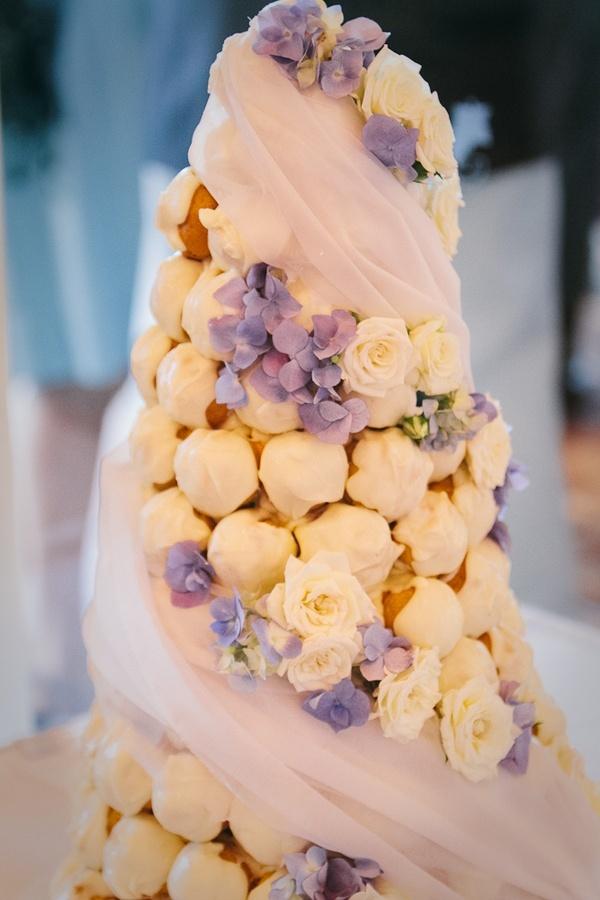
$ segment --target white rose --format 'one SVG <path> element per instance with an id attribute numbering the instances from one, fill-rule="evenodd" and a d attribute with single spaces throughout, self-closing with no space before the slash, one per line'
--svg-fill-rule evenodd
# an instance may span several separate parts
<path id="1" fill-rule="evenodd" d="M 204 271 L 187 295 L 183 306 L 182 325 L 196 349 L 206 358 L 219 361 L 229 361 L 233 353 L 221 353 L 213 348 L 209 331 L 209 320 L 235 312 L 224 306 L 214 296 L 217 291 L 240 275 L 232 269 L 221 273 L 216 266 L 210 265 Z"/>
<path id="2" fill-rule="evenodd" d="M 206 548 L 211 531 L 207 523 L 197 515 L 187 498 L 176 486 L 158 493 L 149 499 L 142 508 L 140 518 L 142 543 L 150 573 L 156 576 L 163 576 L 168 550 L 173 544 L 186 540 L 192 540 L 199 544 L 201 551 Z"/>
<path id="3" fill-rule="evenodd" d="M 411 554 L 411 566 L 418 575 L 434 576 L 453 572 L 461 563 L 467 551 L 468 543 L 467 527 L 460 513 L 452 503 L 445 492 L 428 491 L 419 504 L 410 513 L 399 520 L 392 532 L 394 539 L 410 548 Z"/>
<path id="4" fill-rule="evenodd" d="M 498 509 L 492 489 L 480 488 L 468 477 L 453 489 L 451 500 L 461 515 L 467 527 L 469 548 L 473 548 L 482 542 L 492 529 L 498 513 Z"/>
<path id="5" fill-rule="evenodd" d="M 424 497 L 433 466 L 427 454 L 422 451 L 405 435 L 394 427 L 381 432 L 367 429 L 355 447 L 352 456 L 352 461 L 357 470 L 347 481 L 347 493 L 357 502 L 374 509 L 391 522 L 409 513 Z"/>
<path id="6" fill-rule="evenodd" d="M 424 108 L 430 95 L 430 88 L 419 73 L 421 67 L 407 57 L 397 54 L 384 45 L 366 71 L 361 100 L 361 107 L 366 119 L 375 114 L 385 115 L 402 122 L 409 127 L 419 127 Z"/>
<path id="7" fill-rule="evenodd" d="M 516 736 L 516 728 L 513 723 L 513 708 L 504 703 L 485 678 L 479 676 L 466 682 L 461 688 L 451 690 L 444 695 L 442 702 L 441 736 L 445 752 L 452 767 L 471 781 L 478 782 L 496 775 L 499 762 L 508 754 Z"/>
<path id="8" fill-rule="evenodd" d="M 159 364 L 172 347 L 173 343 L 157 324 L 143 333 L 134 343 L 131 351 L 130 360 L 131 372 L 140 394 L 148 406 L 153 405 L 157 403 L 156 384 L 156 375 Z"/>
<path id="9" fill-rule="evenodd" d="M 454 474 L 459 468 L 464 458 L 466 450 L 466 441 L 460 441 L 454 450 L 447 449 L 426 451 L 427 455 L 433 464 L 433 470 L 429 479 L 430 483 L 436 483 L 442 481 L 449 476 Z"/>
<path id="10" fill-rule="evenodd" d="M 517 632 L 499 626 L 490 629 L 489 634 L 491 645 L 491 653 L 497 667 L 501 681 L 515 681 L 521 684 L 526 682 L 532 670 L 533 664 L 533 653 L 532 649 Z"/>
<path id="11" fill-rule="evenodd" d="M 374 511 L 341 503 L 330 505 L 324 513 L 315 520 L 296 526 L 294 534 L 299 544 L 301 560 L 310 560 L 320 549 L 343 553 L 347 556 L 352 574 L 356 576 L 362 585 L 367 590 L 380 584 L 385 580 L 394 562 L 402 551 L 393 542 L 387 521 Z"/>
<path id="12" fill-rule="evenodd" d="M 460 344 L 456 335 L 446 331 L 443 319 L 436 318 L 425 321 L 411 330 L 410 337 L 418 356 L 416 365 L 417 371 L 417 388 L 430 395 L 446 394 L 459 388 L 463 377 L 463 369 Z"/>
<path id="13" fill-rule="evenodd" d="M 206 408 L 215 400 L 215 386 L 217 378 L 217 367 L 215 362 L 202 356 L 190 342 L 178 345 L 166 355 L 158 367 L 157 376 L 157 391 L 159 402 L 173 420 L 189 428 L 207 428 Z"/>
<path id="14" fill-rule="evenodd" d="M 417 576 L 409 582 L 407 587 L 415 592 L 396 616 L 393 623 L 394 634 L 406 637 L 411 643 L 423 647 L 435 647 L 439 652 L 440 657 L 446 656 L 455 646 L 462 635 L 464 620 L 463 612 L 454 592 L 444 582 L 434 579 Z"/>
<path id="15" fill-rule="evenodd" d="M 260 261 L 252 249 L 219 206 L 215 209 L 204 209 L 200 211 L 199 216 L 200 221 L 208 231 L 208 247 L 214 263 L 222 270 L 235 269 L 244 275 L 251 266 Z"/>
<path id="16" fill-rule="evenodd" d="M 441 237 L 444 249 L 451 258 L 456 254 L 459 240 L 462 234 L 459 224 L 459 211 L 464 205 L 458 174 L 449 178 L 442 179 L 434 178 L 428 197 L 428 211 Z"/>
<path id="17" fill-rule="evenodd" d="M 382 730 L 386 736 L 403 743 L 416 739 L 419 735 L 426 721 L 435 714 L 435 707 L 440 698 L 439 688 L 440 662 L 437 649 L 419 649 L 415 650 L 413 665 L 404 672 L 386 675 L 377 688 L 377 713 L 381 721 Z"/>
<path id="18" fill-rule="evenodd" d="M 348 389 L 362 395 L 374 397 L 383 397 L 391 390 L 405 383 L 408 373 L 413 369 L 416 357 L 403 318 L 371 317 L 359 322 L 355 336 L 345 350 L 341 362 L 345 382 Z"/>
<path id="19" fill-rule="evenodd" d="M 234 798 L 232 803 L 229 820 L 229 826 L 236 840 L 244 850 L 248 853 L 259 863 L 266 866 L 275 866 L 281 864 L 284 856 L 290 853 L 299 852 L 306 847 L 306 841 L 301 838 L 275 830 L 261 819 L 249 808 L 242 803 L 238 798 Z"/>
<path id="20" fill-rule="evenodd" d="M 295 431 L 274 437 L 266 445 L 261 456 L 259 476 L 271 501 L 279 512 L 289 519 L 297 519 L 303 516 L 313 507 L 323 503 L 339 501 L 343 497 L 348 470 L 348 460 L 342 445 L 324 443 L 311 434 Z"/>
<path id="21" fill-rule="evenodd" d="M 222 857 L 221 853 L 226 847 L 219 843 L 189 843 L 178 855 L 168 875 L 168 896 L 174 900 L 195 900 L 200 897 L 204 900 L 219 900 L 223 898 L 230 900 L 246 900 L 248 893 L 248 878 L 241 864 Z"/>
<path id="22" fill-rule="evenodd" d="M 497 692 L 499 681 L 495 664 L 486 646 L 481 641 L 466 637 L 462 637 L 450 653 L 443 659 L 440 680 L 440 690 L 444 693 L 461 687 L 468 681 L 477 676 L 482 676 Z"/>
<path id="23" fill-rule="evenodd" d="M 417 159 L 430 174 L 438 173 L 445 177 L 453 176 L 458 168 L 453 152 L 454 134 L 448 113 L 439 101 L 438 92 L 434 92 L 427 97 L 421 109 L 421 114 L 418 126 L 419 132 L 417 143 Z"/>
<path id="24" fill-rule="evenodd" d="M 363 395 L 362 400 L 366 404 L 369 414 L 369 427 L 374 428 L 384 428 L 396 425 L 402 418 L 416 414 L 417 406 L 415 389 L 408 385 L 399 385 L 391 390 L 383 397 L 371 397 Z"/>
<path id="25" fill-rule="evenodd" d="M 466 459 L 473 480 L 478 487 L 493 489 L 503 484 L 512 453 L 510 434 L 508 428 L 500 413 L 495 419 L 485 425 L 467 445 Z"/>
<path id="26" fill-rule="evenodd" d="M 286 676 L 294 688 L 299 692 L 326 690 L 332 687 L 351 674 L 353 664 L 359 653 L 359 641 L 343 636 L 338 637 L 325 634 L 315 634 L 304 640 L 301 653 L 295 658 L 283 661 L 278 674 Z"/>
<path id="27" fill-rule="evenodd" d="M 286 629 L 293 630 L 303 637 L 320 634 L 335 636 L 355 637 L 358 625 L 370 623 L 376 618 L 376 611 L 369 597 L 351 572 L 347 557 L 343 554 L 320 551 L 307 562 L 303 562 L 290 555 L 285 570 L 285 583 L 276 586 L 265 602 L 269 617 Z"/>
<path id="28" fill-rule="evenodd" d="M 208 546 L 208 559 L 216 572 L 219 582 L 229 587 L 237 588 L 245 599 L 255 599 L 272 589 L 275 584 L 283 580 L 285 567 L 289 557 L 297 554 L 297 547 L 293 537 L 288 530 L 265 521 L 266 513 L 256 509 L 246 509 L 237 511 L 220 520 L 212 533 Z"/>
<path id="29" fill-rule="evenodd" d="M 243 376 L 241 380 L 246 392 L 248 402 L 243 406 L 238 408 L 236 412 L 240 420 L 249 427 L 254 428 L 266 434 L 280 434 L 302 428 L 302 424 L 298 411 L 298 404 L 291 400 L 278 403 L 266 399 L 257 392 L 251 383 L 250 374 Z"/>
<path id="30" fill-rule="evenodd" d="M 488 539 L 478 546 L 468 551 L 465 562 L 465 581 L 457 595 L 465 616 L 464 633 L 468 636 L 477 638 L 498 624 L 504 605 L 506 593 L 510 591 L 507 581 L 507 574 L 486 551 L 487 542 L 494 543 Z"/>
<path id="31" fill-rule="evenodd" d="M 153 780 L 152 795 L 152 808 L 154 816 L 163 828 L 188 840 L 202 842 L 211 840 L 219 834 L 228 817 L 232 799 L 230 792 L 215 778 L 201 761 L 188 752 L 169 755 Z"/>
<path id="32" fill-rule="evenodd" d="M 158 204 L 155 221 L 156 226 L 165 236 L 173 249 L 181 251 L 186 250 L 185 245 L 179 233 L 179 226 L 186 220 L 194 194 L 201 183 L 192 169 L 189 165 L 177 173 L 165 190 L 161 193 Z"/>
<path id="33" fill-rule="evenodd" d="M 234 432 L 197 429 L 179 445 L 175 458 L 175 473 L 179 487 L 198 511 L 212 518 L 223 518 L 248 501 L 258 488 L 258 475 L 255 457 L 249 442 Z"/>
<path id="34" fill-rule="evenodd" d="M 163 485 L 173 480 L 174 476 L 173 464 L 175 453 L 180 441 L 177 435 L 180 426 L 171 419 L 161 406 L 153 406 L 141 411 L 134 424 L 129 439 L 130 456 L 142 480 L 151 484 Z"/>
<path id="35" fill-rule="evenodd" d="M 187 340 L 187 336 L 181 325 L 184 302 L 189 292 L 208 266 L 207 262 L 201 262 L 184 257 L 179 252 L 160 263 L 150 295 L 150 304 L 151 310 L 159 325 L 168 336 L 174 340 L 180 342 Z"/>

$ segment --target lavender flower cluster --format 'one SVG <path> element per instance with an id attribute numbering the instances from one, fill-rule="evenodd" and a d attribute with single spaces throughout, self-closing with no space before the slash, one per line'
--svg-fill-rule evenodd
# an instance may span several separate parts
<path id="1" fill-rule="evenodd" d="M 359 727 L 366 724 L 370 716 L 372 707 L 370 694 L 387 673 L 397 674 L 411 667 L 413 660 L 413 651 L 410 642 L 404 637 L 395 637 L 391 630 L 378 622 L 359 628 L 362 638 L 364 659 L 358 668 L 363 683 L 358 687 L 351 678 L 344 679 L 331 689 L 313 692 L 304 702 L 303 709 L 318 720 L 325 722 L 337 733 L 350 727 Z"/>
<path id="2" fill-rule="evenodd" d="M 508 506 L 508 501 L 511 490 L 522 491 L 526 489 L 529 483 L 524 465 L 513 459 L 509 464 L 503 484 L 494 490 L 494 496 L 498 511 L 496 520 L 488 536 L 498 544 L 505 554 L 509 555 L 511 548 L 511 541 L 509 531 L 504 519 Z"/>
<path id="3" fill-rule="evenodd" d="M 289 77 L 303 89 L 315 83 L 329 96 L 336 99 L 355 94 L 359 87 L 363 70 L 368 67 L 389 36 L 377 23 L 367 17 L 360 17 L 343 24 L 340 7 L 332 7 L 328 12 L 334 16 L 334 28 L 325 18 L 326 14 L 314 0 L 297 0 L 293 4 L 275 3 L 259 12 L 257 18 L 257 37 L 252 48 L 258 54 L 272 57 Z M 372 115 L 364 127 L 362 136 L 365 147 L 385 166 L 402 172 L 408 182 L 417 178 L 416 147 L 419 131 L 387 115 Z"/>
<path id="4" fill-rule="evenodd" d="M 425 450 L 454 450 L 460 441 L 472 439 L 482 427 L 497 417 L 499 411 L 486 396 L 480 393 L 463 394 L 459 391 L 433 397 L 417 392 L 417 411 L 414 415 L 404 418 L 400 424 L 401 429 Z"/>
<path id="5" fill-rule="evenodd" d="M 513 721 L 520 731 L 507 755 L 499 764 L 510 773 L 520 775 L 526 773 L 528 767 L 532 730 L 535 723 L 535 704 L 528 702 L 520 702 L 514 698 L 519 686 L 517 682 L 509 682 L 503 681 L 500 685 L 500 695 L 504 702 L 513 708 Z"/>
<path id="6" fill-rule="evenodd" d="M 319 846 L 313 845 L 304 852 L 289 854 L 284 857 L 284 864 L 287 872 L 273 883 L 269 895 L 269 900 L 289 900 L 293 897 L 309 898 L 307 900 L 347 900 L 356 894 L 363 892 L 375 879 L 383 874 L 383 870 L 375 861 L 364 858 L 350 859 L 339 854 L 332 853 Z"/>
<path id="7" fill-rule="evenodd" d="M 250 369 L 249 382 L 256 391 L 267 400 L 277 403 L 292 401 L 298 404 L 300 418 L 307 431 L 330 443 L 345 443 L 351 434 L 362 430 L 368 423 L 368 410 L 361 398 L 341 398 L 342 370 L 336 361 L 356 333 L 356 320 L 346 310 L 334 310 L 331 315 L 314 315 L 311 333 L 294 319 L 302 307 L 286 287 L 286 274 L 261 262 L 251 267 L 245 278 L 234 278 L 214 294 L 226 311 L 224 315 L 210 320 L 209 333 L 213 347 L 220 353 L 232 354 L 232 359 L 222 369 L 216 384 L 216 401 L 234 410 L 249 402 L 240 375 Z"/>
<path id="8" fill-rule="evenodd" d="M 293 3 L 274 3 L 257 14 L 257 37 L 252 49 L 258 54 L 272 57 L 281 67 L 288 77 L 305 89 L 316 82 L 328 96 L 339 98 L 350 95 L 358 89 L 362 70 L 372 62 L 375 52 L 381 48 L 388 36 L 373 20 L 363 17 L 352 20 L 342 26 L 339 6 L 326 11 L 313 0 L 297 0 Z M 332 23 L 326 19 L 327 11 L 335 17 Z"/>

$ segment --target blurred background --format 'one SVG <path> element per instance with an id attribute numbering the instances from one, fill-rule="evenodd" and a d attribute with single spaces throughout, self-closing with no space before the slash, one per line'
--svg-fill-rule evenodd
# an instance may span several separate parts
<path id="1" fill-rule="evenodd" d="M 186 162 L 187 146 L 205 103 L 208 69 L 226 34 L 243 29 L 262 3 L 243 0 L 12 0 L 0 4 L 0 75 L 3 226 L 0 231 L 0 705 L 0 742 L 64 720 L 84 709 L 91 698 L 78 622 L 93 589 L 98 456 L 125 438 L 138 401 L 127 377 L 128 347 L 147 322 L 146 302 L 157 261 L 169 251 L 152 225 L 157 194 Z M 452 113 L 464 185 L 463 239 L 456 263 L 463 282 L 464 312 L 471 329 L 477 385 L 500 398 L 514 433 L 515 455 L 529 467 L 530 489 L 514 497 L 509 522 L 513 539 L 514 586 L 521 602 L 600 624 L 600 3 L 589 0 L 345 0 L 345 16 L 369 15 L 392 33 L 391 47 L 423 63 L 423 74 Z"/>

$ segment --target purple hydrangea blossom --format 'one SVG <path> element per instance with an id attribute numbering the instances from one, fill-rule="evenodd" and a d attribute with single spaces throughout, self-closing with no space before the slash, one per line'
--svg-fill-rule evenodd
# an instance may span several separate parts
<path id="1" fill-rule="evenodd" d="M 474 392 L 470 394 L 470 396 L 473 403 L 473 415 L 483 416 L 485 420 L 485 424 L 488 424 L 498 417 L 498 409 L 494 403 L 483 394 L 479 392 Z"/>
<path id="2" fill-rule="evenodd" d="M 318 314 L 312 316 L 313 330 L 313 351 L 318 360 L 327 360 L 340 355 L 346 348 L 355 335 L 357 326 L 354 316 L 346 310 L 336 309 L 329 315 Z"/>
<path id="3" fill-rule="evenodd" d="M 228 647 L 237 642 L 244 628 L 246 613 L 239 594 L 236 590 L 231 598 L 217 598 L 211 602 L 210 611 L 214 621 L 211 625 L 211 629 L 217 636 L 217 644 L 222 648 Z"/>
<path id="4" fill-rule="evenodd" d="M 494 490 L 494 498 L 498 508 L 498 516 L 488 536 L 497 543 L 506 554 L 510 554 L 511 542 L 509 531 L 504 519 L 508 505 L 508 501 L 511 490 L 522 491 L 528 486 L 529 482 L 526 472 L 526 467 L 514 459 L 508 465 L 504 482 Z"/>
<path id="5" fill-rule="evenodd" d="M 313 370 L 318 364 L 318 360 L 313 350 L 312 341 L 309 334 L 303 326 L 295 322 L 287 321 L 281 323 L 273 333 L 273 344 L 276 351 L 286 356 L 288 360 L 280 368 L 277 376 L 280 383 L 289 394 L 294 394 L 306 386 L 311 379 Z"/>
<path id="6" fill-rule="evenodd" d="M 333 855 L 321 847 L 313 845 L 304 852 L 289 854 L 284 857 L 284 863 L 288 873 L 274 883 L 269 896 L 269 900 L 287 900 L 294 894 L 314 900 L 348 900 L 354 895 L 363 891 L 369 883 L 382 874 L 382 869 L 375 861 L 367 859 L 359 859 L 351 860 L 340 855 Z"/>
<path id="7" fill-rule="evenodd" d="M 511 490 L 522 491 L 528 487 L 529 483 L 526 466 L 512 458 L 508 466 L 503 484 L 494 490 L 494 496 L 496 503 L 500 510 L 504 510 L 508 504 L 509 494 Z"/>
<path id="8" fill-rule="evenodd" d="M 512 543 L 508 527 L 507 527 L 506 523 L 499 518 L 497 518 L 488 535 L 489 538 L 496 542 L 502 551 L 507 555 L 509 555 L 512 547 Z"/>
<path id="9" fill-rule="evenodd" d="M 238 375 L 230 364 L 225 363 L 220 372 L 215 385 L 215 398 L 218 404 L 226 405 L 230 409 L 237 409 L 247 404 L 247 395 L 245 390 L 239 379 Z"/>
<path id="10" fill-rule="evenodd" d="M 382 115 L 374 115 L 369 118 L 362 131 L 362 138 L 366 149 L 370 152 L 386 167 L 401 170 L 408 181 L 413 181 L 417 175 L 414 165 L 416 158 L 416 146 L 419 133 L 418 129 L 405 127 L 402 123 L 388 116 Z"/>
<path id="11" fill-rule="evenodd" d="M 367 681 L 381 681 L 387 673 L 399 673 L 411 667 L 413 660 L 412 645 L 405 637 L 395 637 L 391 630 L 376 622 L 366 628 L 361 629 L 363 636 L 363 649 L 366 659 L 360 664 L 360 672 Z"/>
<path id="12" fill-rule="evenodd" d="M 257 36 L 253 48 L 257 54 L 270 56 L 281 62 L 288 61 L 300 63 L 307 53 L 307 39 L 318 33 L 321 12 L 319 6 L 310 0 L 298 0 L 292 4 L 278 3 L 268 6 L 257 14 Z"/>
<path id="13" fill-rule="evenodd" d="M 369 696 L 364 692 L 355 687 L 350 678 L 346 678 L 341 681 L 330 690 L 314 692 L 303 704 L 303 709 L 316 718 L 328 724 L 336 732 L 352 727 L 358 727 L 364 725 L 368 720 L 371 710 L 371 702 Z"/>
<path id="14" fill-rule="evenodd" d="M 341 35 L 338 39 L 338 43 L 347 46 L 360 50 L 365 54 L 371 54 L 380 49 L 383 45 L 389 36 L 389 32 L 383 32 L 379 25 L 373 20 L 366 17 L 358 17 L 344 24 Z M 364 65 L 369 65 L 366 61 Z"/>
<path id="15" fill-rule="evenodd" d="M 317 400 L 317 402 L 300 404 L 299 414 L 306 431 L 317 436 L 324 442 L 342 444 L 347 442 L 351 434 L 358 433 L 365 428 L 369 420 L 369 414 L 367 406 L 361 398 L 351 398 L 341 403 L 329 399 Z"/>
<path id="16" fill-rule="evenodd" d="M 425 450 L 454 450 L 460 441 L 472 439 L 483 426 L 493 420 L 498 414 L 496 407 L 482 394 L 470 394 L 470 406 L 466 408 L 455 406 L 455 393 L 430 397 L 418 391 L 417 396 L 418 409 L 417 414 L 404 418 L 400 424 L 401 429 Z"/>
<path id="17" fill-rule="evenodd" d="M 513 708 L 513 721 L 521 730 L 514 742 L 506 757 L 499 763 L 502 767 L 513 774 L 520 775 L 525 773 L 528 767 L 530 746 L 532 737 L 532 731 L 535 720 L 535 705 L 530 702 L 521 702 L 516 699 L 515 694 L 519 687 L 518 683 L 513 681 L 509 682 L 504 681 L 500 682 L 500 697 Z"/>
<path id="18" fill-rule="evenodd" d="M 270 334 L 285 320 L 295 317 L 301 309 L 301 305 L 289 292 L 279 271 L 272 268 L 265 263 L 258 263 L 251 267 L 246 277 L 247 291 L 243 298 L 243 302 L 246 309 L 246 318 L 259 317 Z"/>
<path id="19" fill-rule="evenodd" d="M 323 61 L 320 66 L 319 75 L 319 84 L 324 93 L 331 97 L 336 99 L 347 96 L 356 91 L 360 83 L 361 72 L 363 68 L 363 54 L 360 50 L 351 48 L 350 46 L 339 45 L 334 48 L 331 59 Z"/>
<path id="20" fill-rule="evenodd" d="M 214 570 L 200 550 L 196 542 L 188 540 L 176 543 L 168 551 L 164 578 L 171 590 L 171 601 L 174 606 L 180 608 L 191 608 L 206 603 L 210 598 L 212 583 L 215 577 Z"/>
<path id="21" fill-rule="evenodd" d="M 327 33 L 320 7 L 311 0 L 297 0 L 293 3 L 274 3 L 260 12 L 257 17 L 257 36 L 252 48 L 256 53 L 272 57 L 281 67 L 285 74 L 302 88 L 310 86 L 317 80 L 325 93 L 336 98 L 347 96 L 358 88 L 363 67 L 369 65 L 374 57 L 374 52 L 382 47 L 388 35 L 373 21 L 364 17 L 357 18 L 347 23 L 336 37 L 336 43 L 329 57 L 324 59 L 322 42 Z"/>
<path id="22" fill-rule="evenodd" d="M 302 649 L 302 643 L 299 637 L 286 631 L 275 623 L 258 616 L 253 616 L 251 624 L 252 629 L 258 640 L 263 655 L 269 664 L 276 666 L 284 659 L 292 659 L 297 657 Z"/>

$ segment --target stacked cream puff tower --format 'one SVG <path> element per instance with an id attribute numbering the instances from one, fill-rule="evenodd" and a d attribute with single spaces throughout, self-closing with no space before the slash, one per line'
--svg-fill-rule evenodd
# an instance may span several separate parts
<path id="1" fill-rule="evenodd" d="M 181 642 L 194 603 L 204 612 L 202 640 L 211 678 L 264 683 L 270 677 L 287 679 L 275 701 L 314 717 L 323 730 L 366 726 L 367 740 L 433 747 L 442 785 L 447 767 L 473 783 L 495 778 L 503 764 L 517 778 L 526 771 L 532 737 L 577 781 L 597 807 L 598 798 L 567 740 L 564 716 L 542 689 L 510 583 L 500 510 L 511 476 L 511 437 L 497 405 L 481 394 L 471 393 L 459 338 L 442 317 L 365 316 L 359 310 L 321 307 L 302 282 L 254 257 L 251 250 L 192 168 L 183 169 L 160 198 L 157 223 L 176 252 L 159 266 L 150 301 L 156 323 L 133 345 L 131 367 L 143 404 L 129 438 L 132 476 L 145 492 L 139 522 L 143 580 L 149 598 L 135 613 L 156 625 L 160 603 L 178 618 Z M 54 879 L 52 900 L 298 900 L 298 898 L 407 898 L 376 861 L 341 856 L 330 834 L 331 844 L 308 847 L 306 839 L 274 830 L 232 792 L 239 760 L 229 757 L 229 787 L 185 745 L 168 716 L 160 721 L 160 754 L 152 744 L 136 754 L 137 694 L 96 707 L 82 739 L 85 769 L 72 827 L 72 855 Z M 407 208 L 446 276 L 444 225 L 454 223 L 461 196 L 452 155 L 451 123 L 413 64 L 383 47 L 386 35 L 368 19 L 349 23 L 344 37 L 338 7 L 297 3 L 296 18 L 308 17 L 331 93 L 351 77 L 356 58 L 375 82 L 382 70 L 416 83 L 426 113 L 418 127 L 391 121 L 403 153 L 387 162 L 390 118 L 369 107 L 365 147 L 397 175 L 368 158 L 373 181 L 389 177 L 390 188 L 405 190 L 401 164 L 416 180 L 409 185 L 421 207 Z M 246 308 L 260 266 L 293 323 L 246 337 L 246 364 L 235 366 L 233 349 L 224 345 L 229 319 L 237 329 L 242 322 L 241 301 L 234 316 L 231 296 L 242 284 Z M 323 877 L 329 865 L 358 887 L 315 894 L 297 886 Z M 425 841 L 414 852 L 423 883 L 439 888 L 435 896 L 463 896 L 446 893 L 446 881 L 429 871 Z M 452 194 L 433 218 L 438 234 L 423 217 L 424 200 Z M 392 867 L 406 849 L 395 844 L 400 828 L 376 845 L 389 853 Z M 300 371 L 302 342 L 312 342 L 310 369 Z M 105 649 L 111 645 L 110 617 L 104 620 Z M 350 66 L 337 70 L 334 46 Z M 441 132 L 448 151 L 435 162 Z M 362 830 L 362 813 L 346 818 Z M 325 17 L 314 32 L 315 9 Z M 277 374 L 288 366 L 287 388 Z M 337 764 L 338 745 L 327 747 Z"/>
<path id="2" fill-rule="evenodd" d="M 498 419 L 468 449 L 462 441 L 454 452 L 424 452 L 396 429 L 368 431 L 347 446 L 327 444 L 300 429 L 294 403 L 272 403 L 251 392 L 248 404 L 234 413 L 215 401 L 215 388 L 220 362 L 208 339 L 208 321 L 221 311 L 213 294 L 234 275 L 221 269 L 227 245 L 219 231 L 208 232 L 201 220 L 215 222 L 220 210 L 190 168 L 179 173 L 161 199 L 157 221 L 177 251 L 159 267 L 150 302 L 156 323 L 134 344 L 131 367 L 144 403 L 130 437 L 131 458 L 148 492 L 140 523 L 148 569 L 158 577 L 164 572 L 168 549 L 179 541 L 193 541 L 204 551 L 221 581 L 257 598 L 281 581 L 290 555 L 310 559 L 318 550 L 343 548 L 387 625 L 417 644 L 435 644 L 442 659 L 440 689 L 447 692 L 477 675 L 496 685 L 499 677 L 527 683 L 542 714 L 536 737 L 555 748 L 566 768 L 575 760 L 564 738 L 564 717 L 542 690 L 532 670 L 530 650 L 522 637 L 522 621 L 508 585 L 509 560 L 488 536 L 498 512 L 493 495 L 493 468 L 507 466 L 511 450 L 505 425 Z M 304 849 L 304 840 L 275 832 L 235 799 L 194 756 L 177 747 L 152 777 L 128 752 L 126 721 L 104 718 L 95 710 L 83 740 L 87 770 L 72 827 L 73 854 L 55 878 L 53 900 L 168 898 L 172 900 L 267 900 L 285 854 Z M 380 878 L 379 895 L 402 897 Z M 209 255 L 209 234 L 218 247 L 220 266 Z"/>

